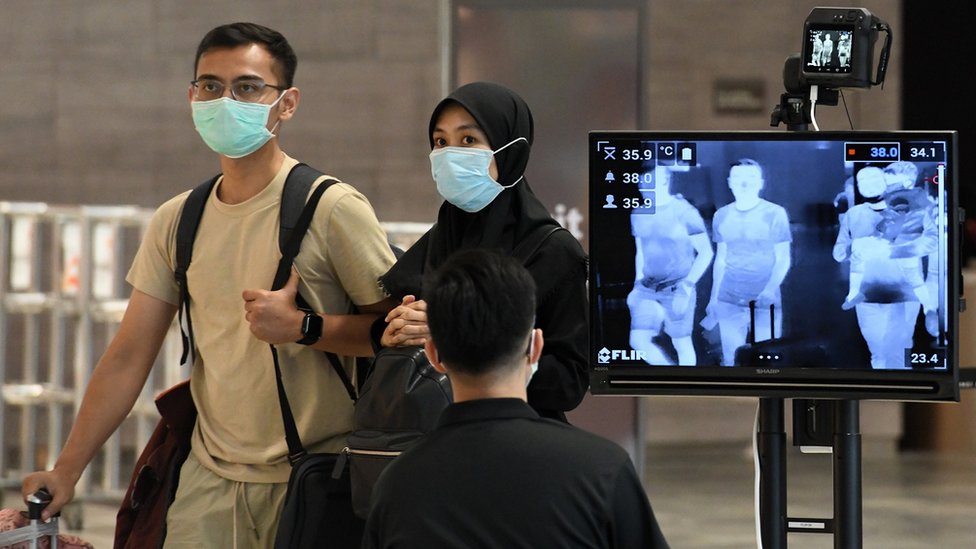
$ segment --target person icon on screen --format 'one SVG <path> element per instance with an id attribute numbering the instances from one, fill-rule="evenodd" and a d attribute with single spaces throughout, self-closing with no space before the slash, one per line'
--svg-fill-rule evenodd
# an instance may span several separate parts
<path id="1" fill-rule="evenodd" d="M 641 191 L 644 196 L 655 194 L 656 202 L 653 208 L 637 208 L 631 211 L 631 225 L 636 247 L 636 277 L 634 288 L 626 299 L 631 316 L 630 347 L 644 353 L 645 360 L 652 364 L 670 364 L 674 362 L 654 340 L 662 331 L 670 337 L 680 365 L 696 365 L 697 358 L 691 337 L 697 300 L 697 284 L 712 261 L 714 254 L 702 217 L 696 208 L 679 194 L 673 192 L 672 178 L 674 171 L 688 171 L 688 167 L 658 167 L 651 167 L 656 190 Z"/>
<path id="2" fill-rule="evenodd" d="M 602 207 L 608 209 L 617 208 L 617 206 L 614 202 L 615 200 L 615 196 L 611 194 L 607 194 L 609 195 L 606 195 L 606 203 Z"/>
<path id="3" fill-rule="evenodd" d="M 713 239 L 716 243 L 711 296 L 706 310 L 709 318 L 717 319 L 722 347 L 722 366 L 734 366 L 736 349 L 745 344 L 750 327 L 749 303 L 754 301 L 758 307 L 767 308 L 771 305 L 775 308 L 775 333 L 769 323 L 757 323 L 754 329 L 755 342 L 770 339 L 782 334 L 782 298 L 780 288 L 791 266 L 791 235 L 788 216 L 785 208 L 759 197 L 765 185 L 763 170 L 760 164 L 752 159 L 745 158 L 734 162 L 729 171 L 728 184 L 735 198 L 733 202 L 718 209 L 713 219 Z"/>

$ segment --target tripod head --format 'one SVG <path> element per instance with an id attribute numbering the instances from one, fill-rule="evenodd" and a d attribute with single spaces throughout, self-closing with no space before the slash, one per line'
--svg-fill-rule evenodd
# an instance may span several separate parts
<path id="1" fill-rule="evenodd" d="M 790 131 L 806 131 L 812 120 L 813 101 L 825 105 L 834 106 L 838 104 L 839 92 L 837 88 L 819 88 L 816 96 L 811 98 L 811 86 L 802 84 L 800 74 L 800 54 L 794 54 L 787 58 L 783 70 L 783 77 L 786 93 L 781 94 L 780 103 L 772 110 L 770 124 L 774 128 L 781 123 L 785 124 Z"/>

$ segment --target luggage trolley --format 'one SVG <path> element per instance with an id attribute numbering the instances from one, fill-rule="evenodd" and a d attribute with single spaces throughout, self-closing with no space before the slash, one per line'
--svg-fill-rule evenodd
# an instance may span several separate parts
<path id="1" fill-rule="evenodd" d="M 50 538 L 50 549 L 58 549 L 59 517 L 56 515 L 47 521 L 41 521 L 41 514 L 43 510 L 51 501 L 51 495 L 43 489 L 27 497 L 29 524 L 23 527 L 0 533 L 0 547 L 7 547 L 20 543 L 29 542 L 28 548 L 33 549 L 39 547 L 40 540 L 46 537 Z"/>

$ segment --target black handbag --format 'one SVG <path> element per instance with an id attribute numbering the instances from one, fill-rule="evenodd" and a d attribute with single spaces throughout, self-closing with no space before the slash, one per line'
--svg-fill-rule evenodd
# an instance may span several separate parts
<path id="1" fill-rule="evenodd" d="M 301 441 L 283 384 L 277 349 L 271 344 L 277 388 L 288 451 L 288 458 L 292 468 L 275 538 L 274 549 L 359 549 L 366 523 L 352 512 L 350 480 L 348 467 L 335 471 L 339 454 L 322 453 L 308 454 Z M 322 184 L 314 190 L 282 251 L 272 290 L 283 287 L 289 276 L 292 264 L 300 249 L 300 242 L 310 223 L 318 200 L 327 185 Z M 331 365 L 343 382 L 351 398 L 355 401 L 355 391 L 336 354 L 326 353 Z"/>
<path id="2" fill-rule="evenodd" d="M 356 515 L 365 519 L 368 515 L 373 487 L 382 472 L 393 460 L 435 428 L 441 413 L 452 401 L 452 390 L 447 376 L 435 370 L 421 347 L 386 347 L 377 352 L 361 390 L 353 416 L 353 427 L 341 456 L 337 471 L 349 475 L 352 485 L 352 507 Z"/>

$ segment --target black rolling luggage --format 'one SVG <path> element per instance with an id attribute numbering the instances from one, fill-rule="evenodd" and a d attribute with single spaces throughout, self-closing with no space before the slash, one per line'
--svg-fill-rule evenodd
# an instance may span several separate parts
<path id="1" fill-rule="evenodd" d="M 756 341 L 756 301 L 750 301 L 750 329 L 746 344 L 736 349 L 734 360 L 735 366 L 764 368 L 797 367 L 830 367 L 831 363 L 827 349 L 824 345 L 808 338 L 784 337 L 775 337 L 775 305 L 770 304 L 769 311 L 770 332 L 774 337 L 768 340 Z"/>

